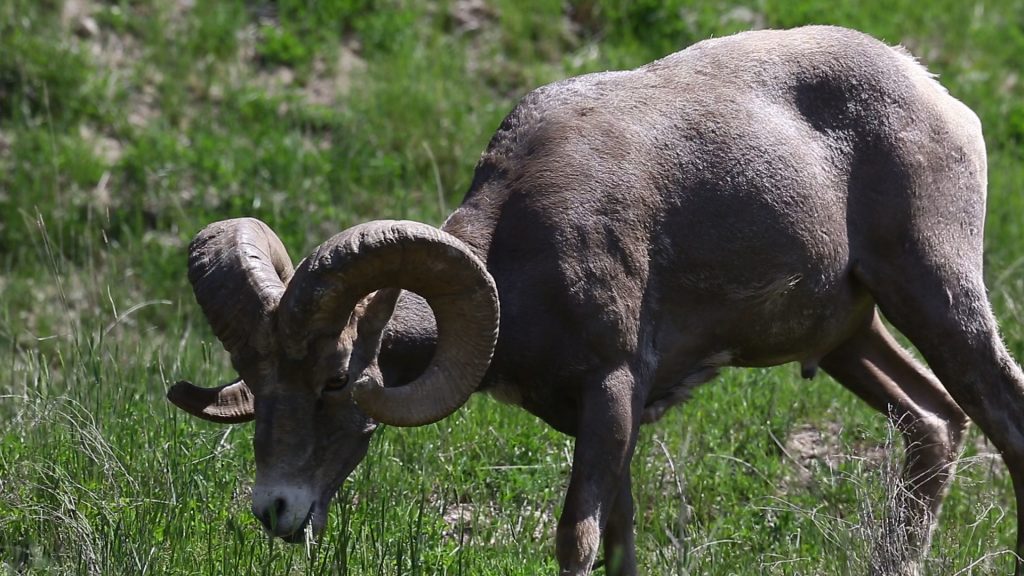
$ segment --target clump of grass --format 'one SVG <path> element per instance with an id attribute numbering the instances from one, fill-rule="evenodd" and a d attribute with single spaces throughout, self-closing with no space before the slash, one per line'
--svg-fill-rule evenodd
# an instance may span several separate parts
<path id="1" fill-rule="evenodd" d="M 775 468 L 771 463 L 739 460 L 724 454 L 693 454 L 693 439 L 688 435 L 677 453 L 672 453 L 663 441 L 655 440 L 656 451 L 664 467 L 659 502 L 665 509 L 662 529 L 667 536 L 650 559 L 654 572 L 677 574 L 732 574 L 739 570 L 768 574 L 905 574 L 917 556 L 903 528 L 910 512 L 900 506 L 911 496 L 902 475 L 902 445 L 891 426 L 885 426 L 876 446 L 842 444 L 826 448 L 824 458 L 805 464 L 785 454 L 783 468 Z M 1001 505 L 1000 491 L 992 487 L 992 455 L 969 454 L 958 459 L 954 494 L 945 510 L 966 526 L 939 529 L 922 561 L 923 575 L 995 573 L 1013 557 L 1013 551 L 993 546 L 992 537 L 1000 522 L 1012 516 L 1013 507 Z M 687 469 L 702 458 L 722 459 L 763 480 L 763 494 L 753 496 L 744 508 L 718 510 L 730 518 L 720 521 L 707 516 L 700 501 L 709 498 L 719 500 L 721 495 L 695 492 Z M 748 533 L 742 530 L 747 514 L 757 519 Z M 639 533 L 641 541 L 650 539 L 649 535 Z"/>
<path id="2" fill-rule="evenodd" d="M 288 66 L 307 66 L 311 59 L 311 52 L 296 36 L 286 29 L 281 29 L 270 26 L 265 26 L 261 29 L 262 41 L 258 50 L 259 55 L 264 63 Z"/>

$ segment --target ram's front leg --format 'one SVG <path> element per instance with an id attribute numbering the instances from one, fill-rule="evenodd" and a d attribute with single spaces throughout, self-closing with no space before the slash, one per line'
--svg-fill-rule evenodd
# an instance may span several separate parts
<path id="1" fill-rule="evenodd" d="M 631 576 L 637 573 L 635 554 L 634 509 L 631 489 L 631 476 L 628 466 L 621 476 L 618 493 L 604 529 L 604 542 L 605 572 L 606 576 Z"/>
<path id="2" fill-rule="evenodd" d="M 562 576 L 584 576 L 590 574 L 600 546 L 602 533 L 614 512 L 632 508 L 629 487 L 629 465 L 635 444 L 642 404 L 631 371 L 626 368 L 620 368 L 585 389 L 580 400 L 572 473 L 563 511 L 557 529 L 556 550 Z M 636 573 L 633 550 L 607 550 L 612 557 L 609 575 L 630 576 Z M 633 547 L 632 538 L 615 537 L 616 542 Z M 622 533 L 623 519 L 613 520 L 613 530 Z M 631 505 L 615 504 L 619 498 L 628 499 Z"/>

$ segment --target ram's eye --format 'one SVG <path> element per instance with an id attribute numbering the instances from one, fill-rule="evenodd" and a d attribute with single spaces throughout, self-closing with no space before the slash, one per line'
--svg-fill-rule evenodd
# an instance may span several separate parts
<path id="1" fill-rule="evenodd" d="M 325 392 L 338 391 L 344 388 L 348 382 L 348 374 L 342 374 L 331 378 L 326 383 L 324 389 Z"/>

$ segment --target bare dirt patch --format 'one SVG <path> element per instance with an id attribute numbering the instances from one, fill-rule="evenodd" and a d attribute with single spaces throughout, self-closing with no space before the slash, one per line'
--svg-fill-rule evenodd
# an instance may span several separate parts
<path id="1" fill-rule="evenodd" d="M 469 503 L 456 503 L 446 507 L 442 513 L 442 517 L 445 523 L 447 528 L 444 532 L 445 538 L 455 539 L 461 541 L 467 541 L 472 537 L 474 516 L 475 516 L 477 506 Z"/>
<path id="2" fill-rule="evenodd" d="M 455 32 L 462 34 L 476 32 L 483 29 L 498 17 L 496 9 L 492 7 L 484 0 L 457 0 L 450 6 L 448 15 L 454 26 Z"/>
<path id="3" fill-rule="evenodd" d="M 793 463 L 792 478 L 787 484 L 806 487 L 812 483 L 816 471 L 824 469 L 830 474 L 836 474 L 842 464 L 852 461 L 861 461 L 870 465 L 879 465 L 889 457 L 890 447 L 865 443 L 851 445 L 841 439 L 843 428 L 838 422 L 828 422 L 823 424 L 804 424 L 794 428 L 780 447 L 789 461 Z"/>
<path id="4" fill-rule="evenodd" d="M 143 59 L 144 53 L 140 41 L 132 35 L 101 26 L 97 19 L 99 8 L 96 2 L 89 0 L 66 0 L 62 8 L 61 21 L 74 49 L 87 55 L 107 79 L 106 84 L 112 96 L 120 86 L 133 86 L 137 83 L 142 87 L 129 90 L 129 102 L 124 114 L 131 125 L 138 127 L 147 126 L 159 113 L 156 98 L 156 86 L 162 79 L 154 69 L 147 72 L 137 66 Z M 120 142 L 101 142 L 101 155 L 106 156 L 114 148 L 120 149 Z M 177 0 L 175 4 L 179 8 L 175 13 L 181 14 L 188 9 L 188 0 Z M 117 6 L 106 8 L 115 12 L 122 9 Z"/>
<path id="5" fill-rule="evenodd" d="M 301 103 L 309 105 L 328 106 L 336 105 L 350 92 L 358 77 L 366 72 L 368 63 L 360 56 L 361 46 L 357 40 L 349 39 L 343 42 L 335 49 L 314 56 L 309 74 L 301 79 L 293 68 L 283 65 L 267 66 L 261 63 L 258 51 L 262 27 L 277 25 L 272 19 L 262 18 L 260 22 L 243 28 L 238 35 L 238 53 L 234 63 L 229 64 L 226 85 L 214 85 L 211 89 L 214 98 L 222 94 L 225 88 L 242 89 L 247 86 L 256 88 L 271 96 L 296 96 Z"/>
<path id="6" fill-rule="evenodd" d="M 312 75 L 300 92 L 303 96 L 304 101 L 310 104 L 326 106 L 335 104 L 350 92 L 353 85 L 353 79 L 367 70 L 366 62 L 358 55 L 358 43 L 351 42 L 339 47 L 336 53 L 327 57 L 321 56 L 314 59 Z"/>
<path id="7" fill-rule="evenodd" d="M 444 537 L 462 542 L 466 542 L 475 537 L 485 536 L 487 544 L 496 544 L 524 537 L 536 540 L 542 540 L 553 534 L 556 521 L 553 510 L 535 508 L 528 505 L 516 512 L 514 523 L 499 522 L 502 513 L 493 502 L 482 503 L 464 502 L 456 502 L 445 504 L 440 513 L 446 526 Z"/>

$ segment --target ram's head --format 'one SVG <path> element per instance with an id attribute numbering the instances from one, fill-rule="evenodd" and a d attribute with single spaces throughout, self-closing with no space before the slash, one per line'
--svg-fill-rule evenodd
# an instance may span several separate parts
<path id="1" fill-rule="evenodd" d="M 350 228 L 322 244 L 294 270 L 281 241 L 267 225 L 255 219 L 238 219 L 213 223 L 198 234 L 190 246 L 189 275 L 197 300 L 241 378 L 218 388 L 201 388 L 183 380 L 168 390 L 168 398 L 178 407 L 199 418 L 224 424 L 255 420 L 256 483 L 253 492 L 253 512 L 272 534 L 292 541 L 301 539 L 308 525 L 318 534 L 326 523 L 328 504 L 340 485 L 365 455 L 371 435 L 380 423 L 410 427 L 437 421 L 460 407 L 478 386 L 488 366 L 497 337 L 498 303 L 494 283 L 481 262 L 461 241 L 433 227 L 412 222 L 377 221 Z M 437 342 L 431 362 L 417 378 L 385 387 L 384 372 L 402 373 L 401 367 L 379 366 L 381 342 L 402 288 L 421 295 L 434 314 L 415 316 L 436 323 Z M 435 327 L 413 326 L 419 333 Z"/>

